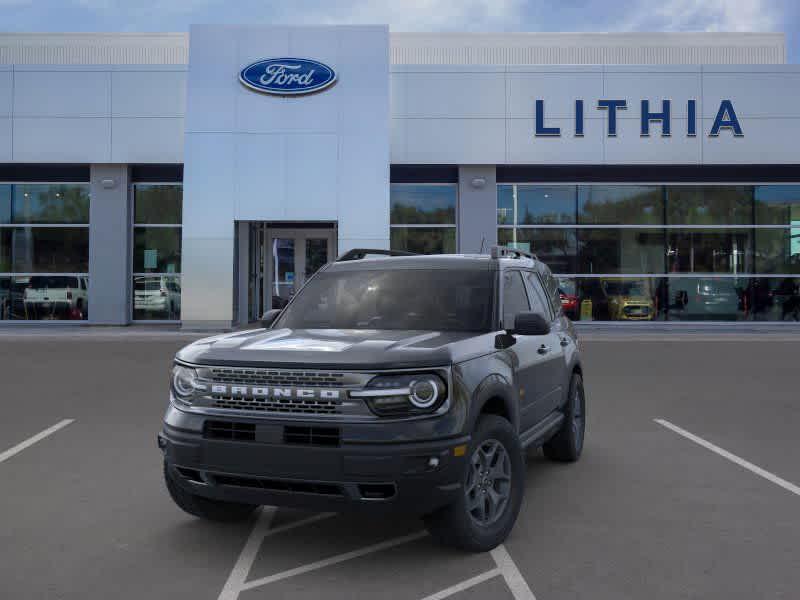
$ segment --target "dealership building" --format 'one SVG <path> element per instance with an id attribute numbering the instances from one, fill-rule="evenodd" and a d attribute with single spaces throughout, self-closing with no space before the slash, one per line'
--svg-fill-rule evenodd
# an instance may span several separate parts
<path id="1" fill-rule="evenodd" d="M 265 310 L 282 305 L 320 266 L 352 248 L 387 248 L 422 253 L 476 253 L 500 243 L 536 253 L 559 277 L 564 308 L 576 321 L 776 321 L 791 324 L 800 318 L 800 66 L 786 64 L 784 34 L 670 33 L 642 34 L 459 34 L 391 33 L 386 26 L 199 26 L 178 34 L 0 34 L 0 326 L 46 321 L 80 324 L 178 323 L 191 328 L 226 328 L 257 319 Z"/>

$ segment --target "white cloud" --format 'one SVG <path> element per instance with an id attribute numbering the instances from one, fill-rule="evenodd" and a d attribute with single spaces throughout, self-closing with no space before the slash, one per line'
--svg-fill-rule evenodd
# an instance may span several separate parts
<path id="1" fill-rule="evenodd" d="M 392 0 L 381 2 L 374 0 L 356 0 L 347 2 L 327 2 L 307 13 L 298 13 L 291 9 L 284 13 L 287 21 L 296 22 L 329 24 L 344 23 L 362 24 L 369 23 L 388 23 L 393 31 L 457 30 L 465 31 L 495 28 L 510 24 L 520 23 L 519 15 L 523 4 L 522 0 Z"/>
<path id="2" fill-rule="evenodd" d="M 736 32 L 759 31 L 776 31 L 781 23 L 781 12 L 776 5 L 764 0 L 663 0 L 657 3 L 647 0 L 620 26 L 622 30 L 639 31 L 651 30 L 656 31 L 729 31 Z"/>

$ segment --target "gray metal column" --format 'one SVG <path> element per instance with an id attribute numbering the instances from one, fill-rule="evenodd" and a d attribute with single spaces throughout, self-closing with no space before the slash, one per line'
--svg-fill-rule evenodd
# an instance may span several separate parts
<path id="1" fill-rule="evenodd" d="M 88 321 L 94 324 L 124 325 L 130 322 L 130 270 L 129 258 L 130 228 L 129 173 L 127 165 L 93 165 L 90 169 L 90 238 L 89 261 L 89 290 Z"/>
<path id="2" fill-rule="evenodd" d="M 238 250 L 237 254 L 238 260 L 238 280 L 237 285 L 238 293 L 237 297 L 238 303 L 238 324 L 241 325 L 247 324 L 249 320 L 249 284 L 250 264 L 249 243 L 250 223 L 246 221 L 240 221 L 236 223 Z"/>
<path id="3" fill-rule="evenodd" d="M 481 245 L 485 254 L 489 248 L 497 243 L 497 205 L 496 168 L 493 164 L 489 166 L 459 166 L 458 238 L 458 251 L 462 253 L 476 253 L 481 251 Z"/>

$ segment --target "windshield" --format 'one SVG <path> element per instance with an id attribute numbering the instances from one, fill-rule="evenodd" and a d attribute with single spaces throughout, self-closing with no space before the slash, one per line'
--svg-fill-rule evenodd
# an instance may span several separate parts
<path id="1" fill-rule="evenodd" d="M 605 283 L 606 290 L 609 295 L 628 296 L 643 296 L 647 295 L 644 283 L 640 281 L 620 282 L 614 282 L 610 281 Z"/>
<path id="2" fill-rule="evenodd" d="M 76 277 L 62 276 L 34 276 L 30 278 L 30 287 L 35 289 L 52 288 L 78 288 L 78 281 Z"/>
<path id="3" fill-rule="evenodd" d="M 487 332 L 491 331 L 495 274 L 489 270 L 393 269 L 389 270 L 349 271 L 320 273 L 310 281 L 284 311 L 274 327 L 308 329 L 377 329 Z"/>

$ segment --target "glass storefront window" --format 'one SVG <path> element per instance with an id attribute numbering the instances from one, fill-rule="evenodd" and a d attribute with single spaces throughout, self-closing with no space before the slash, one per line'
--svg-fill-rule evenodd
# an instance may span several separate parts
<path id="1" fill-rule="evenodd" d="M 0 223 L 7 224 L 89 224 L 89 192 L 88 185 L 59 184 L 13 184 L 15 185 L 0 186 L 7 189 L 0 191 Z"/>
<path id="2" fill-rule="evenodd" d="M 499 185 L 498 190 L 498 224 L 524 225 L 545 224 L 575 224 L 576 196 L 576 186 L 506 185 Z"/>
<path id="3" fill-rule="evenodd" d="M 751 279 L 747 278 L 685 278 L 669 278 L 668 283 L 668 320 L 716 320 L 733 321 L 747 319 L 750 308 Z"/>
<path id="4" fill-rule="evenodd" d="M 134 312 L 132 317 L 136 320 L 180 320 L 181 295 L 180 277 L 161 275 L 141 275 L 133 277 Z"/>
<path id="5" fill-rule="evenodd" d="M 182 221 L 182 186 L 172 184 L 168 185 L 154 184 L 136 184 L 135 189 L 135 210 L 134 221 L 138 224 L 171 224 L 180 225 Z"/>
<path id="6" fill-rule="evenodd" d="M 181 229 L 176 227 L 136 227 L 134 233 L 134 253 L 133 268 L 136 273 L 165 273 L 169 274 L 180 273 L 180 263 Z"/>
<path id="7" fill-rule="evenodd" d="M 657 186 L 619 185 L 616 186 L 593 185 L 578 187 L 578 208 L 579 224 L 663 224 L 663 187 Z"/>
<path id="8" fill-rule="evenodd" d="M 393 184 L 390 186 L 391 222 L 390 240 L 391 249 L 425 254 L 456 253 L 456 222 L 457 184 Z"/>
<path id="9" fill-rule="evenodd" d="M 498 244 L 506 246 L 511 246 L 526 251 L 534 253 L 549 266 L 554 273 L 576 273 L 577 238 L 575 229 L 537 228 L 516 228 L 516 234 L 514 228 L 499 228 L 498 233 Z"/>
<path id="10" fill-rule="evenodd" d="M 765 186 L 755 186 L 755 225 L 782 225 L 800 227 L 800 186 L 786 185 L 770 185 Z"/>
<path id="11" fill-rule="evenodd" d="M 578 265 L 578 273 L 614 274 L 619 273 L 662 273 L 664 269 L 664 235 L 661 229 L 578 229 L 579 258 Z"/>
<path id="12" fill-rule="evenodd" d="M 41 184 L 15 183 L 0 185 L 0 320 L 84 320 L 88 318 L 89 220 L 89 184 Z"/>
<path id="13" fill-rule="evenodd" d="M 667 202 L 667 225 L 733 225 L 753 223 L 753 186 L 694 186 L 674 185 L 666 186 Z"/>
<path id="14" fill-rule="evenodd" d="M 752 273 L 752 230 L 744 229 L 727 230 L 721 229 L 685 229 L 685 230 L 668 230 L 667 265 L 669 272 L 702 273 Z"/>
<path id="15" fill-rule="evenodd" d="M 132 314 L 133 320 L 180 320 L 181 298 L 182 188 L 182 184 L 134 184 L 133 237 Z"/>
<path id="16" fill-rule="evenodd" d="M 769 274 L 778 273 L 789 274 L 800 273 L 800 221 L 799 226 L 788 229 L 755 229 L 756 248 L 755 252 L 756 272 L 760 274 Z"/>
<path id="17" fill-rule="evenodd" d="M 454 185 L 418 184 L 392 184 L 390 189 L 391 209 L 391 223 L 396 225 L 403 224 L 456 224 L 456 189 Z"/>
<path id="18" fill-rule="evenodd" d="M 423 254 L 456 253 L 456 228 L 395 228 L 391 229 L 391 249 Z"/>
<path id="19" fill-rule="evenodd" d="M 784 277 L 779 278 L 754 279 L 754 291 L 751 306 L 751 312 L 753 320 L 783 321 L 800 321 L 800 278 Z"/>
<path id="20" fill-rule="evenodd" d="M 0 272 L 39 273 L 88 273 L 89 249 L 89 229 L 84 228 L 13 227 L 0 229 Z"/>

